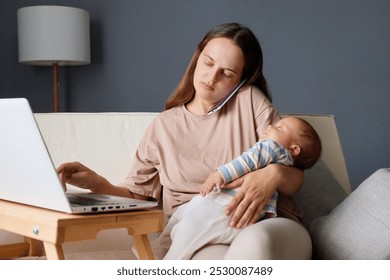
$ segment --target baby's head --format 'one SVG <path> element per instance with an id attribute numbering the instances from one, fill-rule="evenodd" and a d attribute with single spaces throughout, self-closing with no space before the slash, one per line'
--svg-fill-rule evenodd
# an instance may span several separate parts
<path id="1" fill-rule="evenodd" d="M 300 118 L 289 116 L 282 119 L 272 126 L 268 126 L 267 130 L 263 132 L 261 139 L 271 139 L 277 142 L 290 152 L 294 160 L 294 166 L 303 169 L 307 169 L 311 167 L 316 163 L 320 156 L 322 151 L 322 147 L 320 137 L 312 126 L 306 121 Z"/>

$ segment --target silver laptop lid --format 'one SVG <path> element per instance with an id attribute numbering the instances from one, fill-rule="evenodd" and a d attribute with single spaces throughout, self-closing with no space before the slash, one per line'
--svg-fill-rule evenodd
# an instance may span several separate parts
<path id="1" fill-rule="evenodd" d="M 94 199 L 96 204 L 90 203 L 71 205 L 64 191 L 38 127 L 35 121 L 33 113 L 27 100 L 22 98 L 17 98 L 13 99 L 0 99 L 0 195 L 0 199 L 8 200 L 16 202 L 64 212 L 71 213 L 79 213 L 102 212 L 131 210 L 149 208 L 159 205 L 157 201 L 146 201 L 114 196 L 87 193 L 82 194 L 84 201 Z"/>
<path id="2" fill-rule="evenodd" d="M 36 123 L 31 109 L 27 100 L 22 98 L 14 99 L 0 99 L 0 176 L 0 198 L 16 202 L 47 208 L 64 212 L 71 212 L 71 208 L 63 190 L 48 152 Z"/>

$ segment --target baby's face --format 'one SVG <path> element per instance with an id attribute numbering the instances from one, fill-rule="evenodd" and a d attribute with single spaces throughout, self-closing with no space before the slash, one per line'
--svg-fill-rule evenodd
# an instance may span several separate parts
<path id="1" fill-rule="evenodd" d="M 261 136 L 261 139 L 271 139 L 277 142 L 287 149 L 293 144 L 297 144 L 298 140 L 299 132 L 301 130 L 302 122 L 298 119 L 294 117 L 285 117 L 279 121 L 274 125 L 270 126 L 265 130 Z"/>

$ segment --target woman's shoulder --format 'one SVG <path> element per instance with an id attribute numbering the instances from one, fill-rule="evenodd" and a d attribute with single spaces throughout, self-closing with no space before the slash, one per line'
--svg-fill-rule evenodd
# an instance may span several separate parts
<path id="1" fill-rule="evenodd" d="M 161 121 L 168 121 L 172 119 L 172 118 L 176 118 L 178 115 L 182 115 L 183 113 L 183 106 L 177 106 L 170 109 L 163 111 L 156 116 L 156 120 Z"/>
<path id="2" fill-rule="evenodd" d="M 274 123 L 280 119 L 280 116 L 277 110 L 273 105 L 271 101 L 266 97 L 260 89 L 255 86 L 251 85 L 243 89 L 243 91 L 238 94 L 237 99 L 236 105 L 239 112 L 246 115 L 248 119 L 253 118 L 256 123 L 256 127 L 259 127 L 258 133 L 260 133 L 270 124 Z"/>
<path id="3" fill-rule="evenodd" d="M 179 117 L 183 115 L 183 110 L 182 106 L 177 106 L 179 107 L 174 107 L 170 109 L 161 112 L 157 114 L 154 118 L 151 123 L 151 127 L 157 127 L 161 126 L 172 125 L 178 118 Z"/>
<path id="4" fill-rule="evenodd" d="M 252 106 L 259 107 L 257 106 L 264 107 L 268 107 L 273 106 L 271 102 L 264 94 L 259 88 L 253 85 L 249 85 L 243 89 L 242 90 L 238 95 L 239 98 L 248 100 Z"/>
<path id="5" fill-rule="evenodd" d="M 180 107 L 174 107 L 174 108 L 157 113 L 148 125 L 145 131 L 144 136 L 144 142 L 148 143 L 156 141 L 162 137 L 166 137 L 167 132 L 171 132 L 177 129 L 177 115 Z"/>

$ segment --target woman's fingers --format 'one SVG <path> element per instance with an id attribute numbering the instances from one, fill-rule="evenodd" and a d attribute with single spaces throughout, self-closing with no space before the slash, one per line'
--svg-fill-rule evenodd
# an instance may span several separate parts
<path id="1" fill-rule="evenodd" d="M 243 177 L 241 177 L 229 183 L 224 184 L 224 188 L 227 189 L 233 189 L 239 187 L 243 184 L 244 180 Z"/>
<path id="2" fill-rule="evenodd" d="M 229 225 L 232 227 L 241 228 L 246 225 L 255 223 L 257 221 L 264 206 L 260 202 L 259 200 L 254 199 L 242 192 L 237 193 L 228 206 L 226 210 L 226 214 L 229 215 L 233 212 Z"/>
<path id="3" fill-rule="evenodd" d="M 232 215 L 229 225 L 233 227 L 241 228 L 247 224 L 252 224 L 257 222 L 265 205 L 269 198 L 272 194 L 268 188 L 261 188 L 259 185 L 258 178 L 255 173 L 257 171 L 250 173 L 237 180 L 233 182 L 226 187 L 238 186 L 242 185 L 238 193 L 235 195 L 229 204 L 226 209 L 226 215 Z"/>
<path id="4" fill-rule="evenodd" d="M 245 199 L 245 193 L 241 192 L 238 192 L 233 198 L 231 202 L 229 204 L 226 209 L 226 215 L 231 215 L 229 214 L 233 213 L 229 224 L 231 227 L 235 227 L 240 228 L 245 224 L 245 220 L 246 220 L 249 213 L 247 214 L 249 203 L 247 199 Z"/>
<path id="5" fill-rule="evenodd" d="M 78 187 L 85 188 L 87 189 L 91 187 L 95 180 L 96 174 L 88 168 L 78 162 L 69 162 L 60 165 L 57 169 L 57 173 L 59 174 L 62 184 L 65 185 L 66 183 L 74 185 Z"/>
<path id="6" fill-rule="evenodd" d="M 256 202 L 254 201 L 252 201 L 246 209 L 239 220 L 236 226 L 237 228 L 241 228 L 249 223 L 254 215 L 256 207 Z"/>

